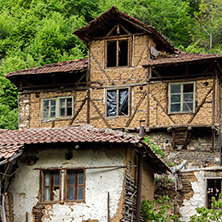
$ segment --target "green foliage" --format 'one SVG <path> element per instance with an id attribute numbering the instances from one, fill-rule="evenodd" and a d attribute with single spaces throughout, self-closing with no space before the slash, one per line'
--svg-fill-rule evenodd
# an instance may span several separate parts
<path id="1" fill-rule="evenodd" d="M 144 137 L 144 142 L 148 144 L 154 151 L 157 155 L 159 155 L 162 159 L 166 159 L 164 158 L 166 157 L 164 151 L 157 145 L 152 144 L 150 141 L 150 137 Z"/>
<path id="2" fill-rule="evenodd" d="M 222 192 L 219 196 L 219 198 L 217 202 L 215 198 L 216 197 L 212 197 L 212 200 L 211 209 L 207 209 L 206 207 L 197 208 L 196 210 L 198 214 L 191 216 L 190 221 L 191 222 L 221 222 L 222 220 Z"/>
<path id="3" fill-rule="evenodd" d="M 168 212 L 172 207 L 171 203 L 169 202 L 169 198 L 168 196 L 164 196 L 161 198 L 156 199 L 158 200 L 146 201 L 148 200 L 143 200 L 142 204 L 141 211 L 144 217 L 145 221 L 150 220 L 148 221 L 157 222 L 170 222 L 177 218 L 179 216 L 175 215 L 170 216 Z M 178 219 L 177 221 L 179 222 L 180 220 Z"/>

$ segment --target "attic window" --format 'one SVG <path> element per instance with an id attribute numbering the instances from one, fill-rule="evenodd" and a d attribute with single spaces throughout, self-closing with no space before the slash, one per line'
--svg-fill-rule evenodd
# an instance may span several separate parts
<path id="1" fill-rule="evenodd" d="M 106 63 L 106 67 L 115 67 L 128 66 L 129 64 L 129 44 L 128 39 L 120 39 L 118 40 L 107 40 L 106 44 L 107 48 Z"/>
<path id="2" fill-rule="evenodd" d="M 117 89 L 107 90 L 106 99 L 106 113 L 107 117 L 116 116 L 128 116 L 129 114 L 129 89 L 127 88 L 125 89 Z"/>
<path id="3" fill-rule="evenodd" d="M 170 113 L 175 113 L 184 112 L 182 113 L 194 112 L 195 106 L 195 83 L 193 82 L 191 83 L 173 83 L 169 84 L 169 109 Z"/>

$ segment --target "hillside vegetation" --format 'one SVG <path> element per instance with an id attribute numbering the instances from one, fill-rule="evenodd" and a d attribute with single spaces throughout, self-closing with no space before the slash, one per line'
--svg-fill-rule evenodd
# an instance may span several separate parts
<path id="1" fill-rule="evenodd" d="M 191 52 L 214 53 L 222 54 L 222 18 L 221 14 L 222 10 L 222 0 L 139 0 L 135 1 L 131 0 L 123 0 L 121 1 L 113 0 L 21 0 L 1 0 L 0 3 L 0 128 L 17 129 L 17 90 L 4 76 L 6 73 L 17 70 L 39 66 L 46 64 L 63 61 L 81 58 L 87 56 L 87 50 L 85 46 L 75 35 L 71 34 L 74 30 L 85 25 L 90 21 L 113 6 L 147 24 L 155 27 L 177 47 L 182 50 Z"/>

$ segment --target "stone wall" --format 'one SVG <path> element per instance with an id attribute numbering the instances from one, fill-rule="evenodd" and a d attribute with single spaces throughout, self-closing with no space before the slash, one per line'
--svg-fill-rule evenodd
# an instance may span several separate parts
<path id="1" fill-rule="evenodd" d="M 175 164 L 180 164 L 183 160 L 187 160 L 187 164 L 186 167 L 189 168 L 196 168 L 216 165 L 220 165 L 221 158 L 220 155 L 221 144 L 221 140 L 219 136 L 216 137 L 216 143 L 215 150 L 213 153 L 212 148 L 212 139 L 211 135 L 204 134 L 200 135 L 197 135 L 197 133 L 191 133 L 191 136 L 189 144 L 187 145 L 187 149 L 173 149 L 172 146 L 172 137 L 171 133 L 165 132 L 160 132 L 156 133 L 151 133 L 146 135 L 150 137 L 150 141 L 154 144 L 160 146 L 161 149 L 165 152 L 167 159 Z"/>

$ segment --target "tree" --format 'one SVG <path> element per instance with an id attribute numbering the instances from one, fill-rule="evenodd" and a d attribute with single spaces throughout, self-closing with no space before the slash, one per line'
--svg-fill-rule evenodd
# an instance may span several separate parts
<path id="1" fill-rule="evenodd" d="M 201 0 L 198 11 L 194 13 L 194 17 L 196 21 L 196 25 L 194 26 L 193 33 L 193 43 L 196 43 L 201 47 L 209 49 L 207 51 L 211 53 L 212 52 L 212 48 L 216 46 L 221 43 L 222 20 L 221 14 L 222 12 L 222 4 L 221 0 Z"/>

